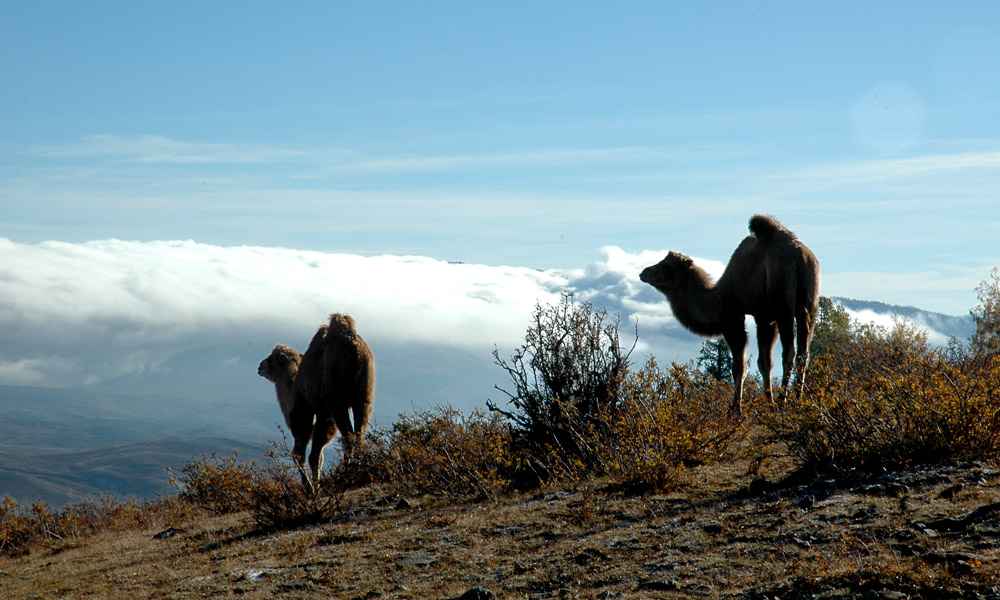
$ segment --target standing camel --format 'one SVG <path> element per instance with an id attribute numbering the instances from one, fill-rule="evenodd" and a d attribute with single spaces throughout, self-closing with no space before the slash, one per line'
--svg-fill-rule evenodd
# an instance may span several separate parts
<path id="1" fill-rule="evenodd" d="M 259 363 L 258 373 L 274 384 L 279 404 L 294 440 L 293 459 L 302 470 L 303 480 L 308 481 L 304 468 L 306 446 L 312 444 L 308 457 L 309 473 L 313 482 L 318 481 L 322 469 L 324 447 L 340 432 L 345 458 L 350 458 L 356 443 L 366 430 L 373 409 L 375 376 L 374 357 L 368 345 L 357 332 L 353 318 L 347 315 L 337 313 L 330 315 L 329 323 L 319 327 L 304 356 L 282 344 L 277 345 L 269 356 Z"/>
<path id="2" fill-rule="evenodd" d="M 772 350 L 779 334 L 782 346 L 782 398 L 786 395 L 794 365 L 798 395 L 803 388 L 809 357 L 809 346 L 818 310 L 820 264 L 810 249 L 772 217 L 756 215 L 749 220 L 750 235 L 746 237 L 734 252 L 722 276 L 714 285 L 710 276 L 685 255 L 672 251 L 659 263 L 643 270 L 639 278 L 665 294 L 676 319 L 693 333 L 708 337 L 724 336 L 733 356 L 734 395 L 730 409 L 738 415 L 741 411 L 747 342 L 745 315 L 752 315 L 756 321 L 759 352 L 758 365 L 764 380 L 766 398 L 771 399 Z"/>

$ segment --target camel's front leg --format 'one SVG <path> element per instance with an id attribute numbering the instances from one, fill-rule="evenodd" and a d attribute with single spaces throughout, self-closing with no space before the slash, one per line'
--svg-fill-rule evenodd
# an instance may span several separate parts
<path id="1" fill-rule="evenodd" d="M 745 358 L 747 343 L 747 333 L 741 322 L 738 326 L 731 327 L 723 334 L 732 354 L 732 373 L 734 385 L 734 396 L 730 406 L 730 411 L 737 415 L 742 415 L 742 399 L 744 379 L 746 375 Z"/>
<path id="2" fill-rule="evenodd" d="M 305 468 L 305 463 L 306 459 L 305 454 L 306 448 L 309 443 L 314 431 L 313 423 L 314 425 L 315 414 L 309 410 L 300 408 L 292 410 L 286 421 L 293 437 L 294 442 L 292 452 L 292 457 L 295 464 L 299 469 L 303 484 L 308 484 L 309 480 Z"/>
<path id="3" fill-rule="evenodd" d="M 305 469 L 305 453 L 309 440 L 309 436 L 295 436 L 292 452 L 292 457 L 295 464 L 299 471 L 303 484 L 308 484 L 309 481 Z"/>

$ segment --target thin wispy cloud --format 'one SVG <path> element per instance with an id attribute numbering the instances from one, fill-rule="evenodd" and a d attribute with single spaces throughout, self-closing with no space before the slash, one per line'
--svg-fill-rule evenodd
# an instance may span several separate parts
<path id="1" fill-rule="evenodd" d="M 248 144 L 183 142 L 159 135 L 124 136 L 109 134 L 90 135 L 75 143 L 38 146 L 28 151 L 31 155 L 52 158 L 102 158 L 119 162 L 162 164 L 254 164 L 279 162 L 305 156 L 303 151 Z"/>
<path id="2" fill-rule="evenodd" d="M 491 153 L 418 156 L 410 155 L 375 158 L 365 158 L 334 165 L 329 168 L 329 172 L 363 172 L 372 173 L 438 171 L 485 168 L 490 167 L 516 167 L 561 165 L 565 166 L 640 160 L 661 160 L 680 154 L 675 150 L 652 147 L 609 147 L 605 148 L 543 148 Z"/>
<path id="3" fill-rule="evenodd" d="M 842 189 L 854 189 L 888 183 L 904 184 L 908 182 L 924 180 L 928 177 L 958 177 L 970 172 L 1000 168 L 1000 151 L 945 153 L 893 158 L 876 158 L 832 161 L 821 164 L 803 165 L 794 168 L 779 170 L 770 169 L 759 177 L 762 188 L 777 193 L 790 195 Z M 925 193 L 941 195 L 945 190 L 939 186 L 930 186 Z M 997 191 L 998 183 L 994 182 L 984 182 L 984 191 Z"/>

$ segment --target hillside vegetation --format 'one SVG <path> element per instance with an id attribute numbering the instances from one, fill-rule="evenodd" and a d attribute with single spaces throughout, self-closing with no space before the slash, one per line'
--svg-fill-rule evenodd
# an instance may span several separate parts
<path id="1" fill-rule="evenodd" d="M 467 416 L 447 408 L 401 416 L 391 428 L 374 431 L 353 461 L 342 463 L 314 487 L 303 486 L 279 443 L 261 465 L 213 455 L 191 461 L 174 475 L 178 494 L 145 503 L 100 501 L 55 511 L 44 505 L 22 506 L 7 498 L 0 507 L 0 585 L 14 597 L 108 596 L 135 597 L 312 597 L 319 592 L 332 597 L 744 597 L 997 597 L 1000 584 L 1000 474 L 994 466 L 1000 454 L 1000 269 L 979 287 L 980 305 L 971 311 L 978 329 L 968 342 L 933 349 L 920 331 L 901 323 L 890 329 L 858 325 L 829 301 L 823 302 L 804 396 L 748 406 L 741 420 L 724 412 L 731 392 L 722 355 L 708 343 L 697 365 L 660 367 L 653 359 L 636 369 L 618 339 L 618 320 L 568 296 L 554 306 L 538 306 L 524 343 L 511 357 L 494 356 L 510 381 L 497 387 L 507 400 Z"/>

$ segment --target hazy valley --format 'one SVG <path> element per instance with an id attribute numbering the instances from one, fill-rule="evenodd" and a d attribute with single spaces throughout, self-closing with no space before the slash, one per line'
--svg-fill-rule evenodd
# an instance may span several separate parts
<path id="1" fill-rule="evenodd" d="M 107 493 L 146 497 L 170 491 L 165 467 L 178 467 L 192 458 L 213 453 L 225 456 L 237 451 L 242 459 L 260 459 L 269 440 L 280 440 L 281 417 L 270 384 L 256 374 L 256 365 L 270 350 L 272 342 L 244 342 L 197 347 L 173 354 L 154 371 L 132 374 L 87 387 L 65 389 L 0 385 L 0 409 L 6 417 L 0 422 L 0 495 L 7 494 L 22 503 L 40 500 L 56 507 Z M 504 398 L 493 386 L 505 386 L 504 373 L 493 364 L 489 347 L 476 352 L 441 344 L 416 343 L 408 344 L 373 341 L 377 362 L 375 426 L 389 426 L 398 414 L 447 404 L 464 411 L 485 407 L 486 400 Z M 891 324 L 892 317 L 905 318 L 929 330 L 933 342 L 944 343 L 950 336 L 965 340 L 972 331 L 971 318 L 937 314 L 913 308 L 840 298 L 836 300 L 857 317 Z M 694 357 L 702 340 L 680 330 L 670 330 L 657 344 L 676 353 L 657 359 L 686 361 Z M 645 360 L 638 351 L 633 361 Z"/>

